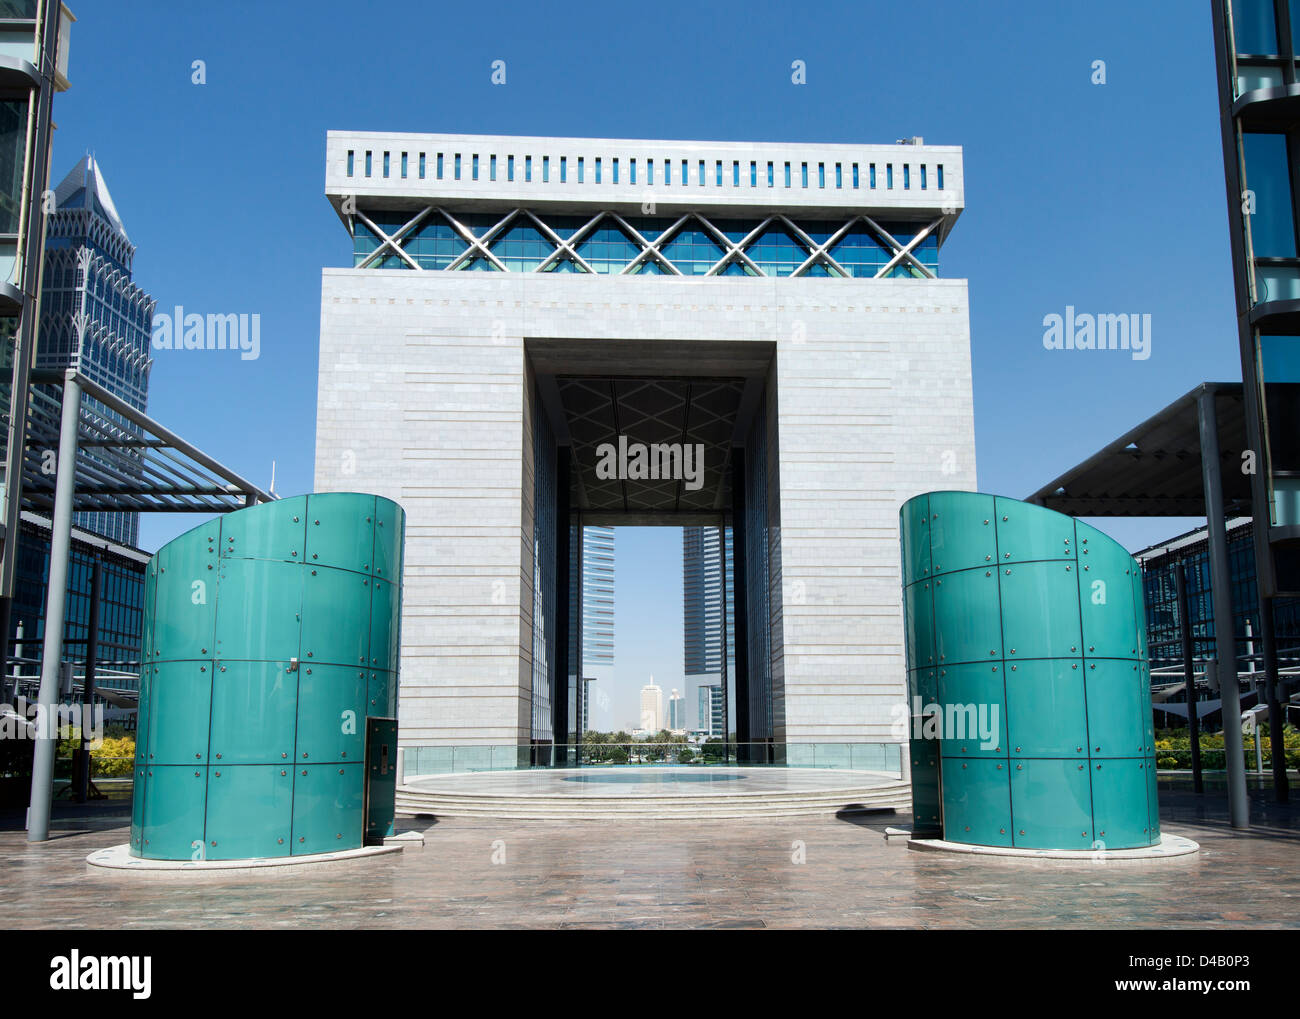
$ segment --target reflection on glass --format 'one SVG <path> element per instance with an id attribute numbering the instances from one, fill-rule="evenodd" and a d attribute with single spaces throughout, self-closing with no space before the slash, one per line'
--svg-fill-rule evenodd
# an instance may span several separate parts
<path id="1" fill-rule="evenodd" d="M 1274 18 L 1273 0 L 1232 0 L 1233 30 L 1236 52 L 1240 54 L 1276 54 L 1278 50 Z"/>
<path id="2" fill-rule="evenodd" d="M 1271 477 L 1273 523 L 1280 526 L 1300 523 L 1300 337 L 1260 336 L 1260 365 L 1263 387 Z"/>
<path id="3" fill-rule="evenodd" d="M 1296 248 L 1286 138 L 1283 134 L 1247 134 L 1242 137 L 1246 168 L 1246 187 L 1254 195 L 1254 206 L 1250 221 L 1253 256 L 1296 257 Z"/>

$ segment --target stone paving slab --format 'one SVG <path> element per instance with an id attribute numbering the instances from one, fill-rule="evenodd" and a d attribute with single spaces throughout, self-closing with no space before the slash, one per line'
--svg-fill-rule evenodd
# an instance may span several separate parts
<path id="1" fill-rule="evenodd" d="M 479 928 L 483 927 L 604 928 L 904 927 L 909 928 L 1294 928 L 1300 926 L 1300 810 L 1253 802 L 1254 829 L 1244 836 L 1229 829 L 1222 798 L 1161 792 L 1164 830 L 1199 842 L 1202 852 L 1140 867 L 911 852 L 902 838 L 884 839 L 885 827 L 908 827 L 905 814 L 770 819 L 762 821 L 519 822 L 464 818 L 434 822 L 403 819 L 400 826 L 425 828 L 425 843 L 398 854 L 308 871 L 280 868 L 233 874 L 207 873 L 191 883 L 91 868 L 84 857 L 126 839 L 126 817 L 101 814 L 55 819 L 51 842 L 29 846 L 17 822 L 0 831 L 0 863 L 8 928 Z"/>

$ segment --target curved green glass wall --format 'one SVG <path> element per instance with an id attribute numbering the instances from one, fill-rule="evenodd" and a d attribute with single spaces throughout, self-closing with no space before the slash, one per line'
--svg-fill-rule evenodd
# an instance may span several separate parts
<path id="1" fill-rule="evenodd" d="M 1154 742 L 1140 569 L 1127 551 L 1099 530 L 1051 510 L 1009 499 L 967 492 L 937 492 L 912 498 L 900 510 L 915 834 L 968 844 L 1036 849 L 1090 850 L 1145 847 L 1159 842 Z"/>
<path id="2" fill-rule="evenodd" d="M 398 504 L 369 494 L 329 493 L 289 498 L 240 510 L 197 527 L 163 546 L 148 564 L 130 851 L 139 857 L 174 860 L 263 858 L 360 848 L 366 827 L 387 831 L 392 821 L 392 796 L 372 798 L 366 823 L 366 792 L 391 783 L 392 746 L 367 783 L 367 719 L 396 717 L 404 514 Z"/>

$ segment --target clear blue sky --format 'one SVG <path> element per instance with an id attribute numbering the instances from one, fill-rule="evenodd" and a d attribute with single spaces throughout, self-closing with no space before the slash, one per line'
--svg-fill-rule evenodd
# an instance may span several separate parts
<path id="1" fill-rule="evenodd" d="M 1060 4 L 1029 0 L 703 4 L 476 4 L 284 2 L 181 4 L 76 0 L 69 92 L 56 97 L 55 182 L 88 149 L 97 155 L 136 246 L 136 279 L 166 307 L 261 314 L 262 356 L 247 363 L 226 352 L 159 354 L 151 378 L 150 413 L 257 482 L 268 483 L 274 457 L 281 494 L 305 492 L 312 484 L 320 268 L 350 264 L 348 237 L 323 197 L 325 131 L 332 128 L 548 135 L 886 143 L 911 135 L 965 147 L 966 211 L 940 257 L 941 276 L 969 278 L 979 488 L 1021 498 L 1203 379 L 1239 379 L 1208 4 L 1194 0 Z M 1118 352 L 1044 351 L 1042 319 L 1068 305 L 1087 311 L 1153 315 L 1153 356 L 1139 363 Z M 680 595 L 680 572 L 662 568 L 631 584 L 636 558 L 619 553 L 619 621 Z M 1103 521 L 1099 524 L 1134 549 L 1181 529 L 1190 521 Z M 155 518 L 141 529 L 150 549 L 196 521 Z M 490 64 L 507 61 L 507 85 L 490 84 Z M 206 61 L 207 84 L 191 85 L 192 61 Z M 807 64 L 807 85 L 791 85 L 790 64 Z M 1091 84 L 1094 60 L 1106 61 L 1107 85 Z"/>

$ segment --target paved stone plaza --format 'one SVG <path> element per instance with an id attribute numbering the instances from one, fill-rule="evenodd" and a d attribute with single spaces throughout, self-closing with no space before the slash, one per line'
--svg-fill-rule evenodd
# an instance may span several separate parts
<path id="1" fill-rule="evenodd" d="M 1282 810 L 1254 795 L 1252 833 L 1232 836 L 1220 794 L 1198 804 L 1192 794 L 1161 792 L 1165 830 L 1192 838 L 1203 846 L 1200 855 L 1160 863 L 1074 864 L 959 858 L 909 851 L 901 838 L 884 840 L 885 826 L 908 826 L 907 814 L 773 819 L 762 821 L 584 823 L 398 819 L 404 825 L 427 827 L 426 844 L 393 857 L 286 872 L 193 876 L 116 874 L 88 868 L 84 857 L 95 849 L 127 840 L 126 816 L 64 805 L 55 817 L 52 841 L 29 847 L 18 816 L 7 816 L 0 837 L 0 860 L 12 927 L 211 928 L 634 927 L 905 927 L 932 928 L 1049 927 L 1100 928 L 1297 927 L 1300 923 L 1300 876 L 1295 865 L 1300 842 L 1300 808 Z M 796 840 L 803 842 L 805 862 L 795 864 Z"/>

